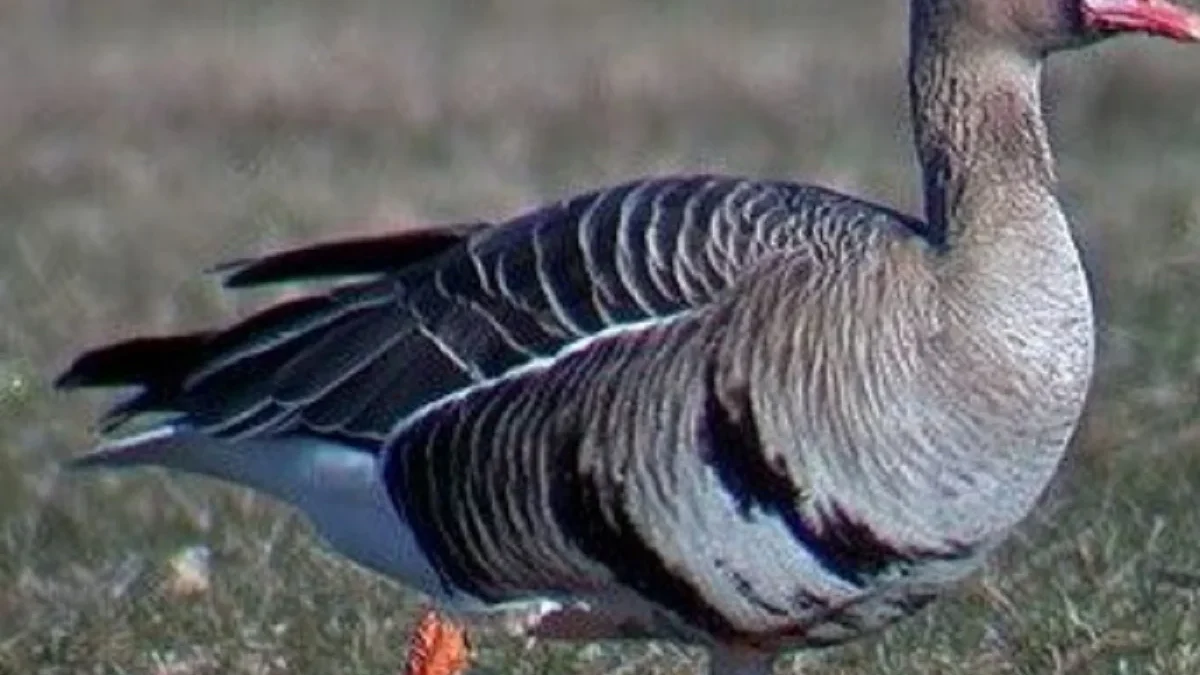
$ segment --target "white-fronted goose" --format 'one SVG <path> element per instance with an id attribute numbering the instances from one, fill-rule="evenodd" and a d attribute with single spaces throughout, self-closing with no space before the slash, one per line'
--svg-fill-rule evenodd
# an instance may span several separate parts
<path id="1" fill-rule="evenodd" d="M 912 0 L 909 83 L 926 204 L 923 220 L 811 185 L 713 176 L 646 179 L 577 196 L 500 223 L 459 226 L 306 248 L 230 265 L 225 282 L 232 287 L 324 277 L 348 277 L 322 293 L 278 305 L 230 327 L 192 334 L 131 340 L 84 354 L 59 380 L 64 387 L 137 385 L 141 390 L 106 414 L 107 431 L 143 413 L 169 413 L 170 422 L 108 442 L 74 463 L 86 467 L 157 465 L 213 476 L 264 491 L 300 508 L 334 549 L 464 615 L 525 607 L 530 634 L 567 638 L 668 638 L 709 646 L 714 674 L 765 673 L 781 651 L 845 642 L 911 614 L 961 579 L 1028 513 L 1054 472 L 1077 423 L 1093 369 L 1093 315 L 1083 269 L 1055 193 L 1055 170 L 1038 97 L 1043 57 L 1121 33 L 1138 32 L 1182 40 L 1200 40 L 1200 18 L 1161 0 Z"/>

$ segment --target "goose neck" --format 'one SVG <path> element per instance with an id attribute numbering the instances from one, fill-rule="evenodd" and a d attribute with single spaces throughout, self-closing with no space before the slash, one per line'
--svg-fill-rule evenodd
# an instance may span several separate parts
<path id="1" fill-rule="evenodd" d="M 909 67 L 909 80 L 915 138 L 922 173 L 927 221 L 933 238 L 940 246 L 953 247 L 969 240 L 986 222 L 1035 224 L 1024 218 L 1004 218 L 1007 209 L 1019 214 L 1057 212 L 1057 203 L 1053 196 L 1056 174 L 1040 99 L 1042 57 L 995 43 L 964 28 L 958 32 L 918 14 L 913 18 Z"/>

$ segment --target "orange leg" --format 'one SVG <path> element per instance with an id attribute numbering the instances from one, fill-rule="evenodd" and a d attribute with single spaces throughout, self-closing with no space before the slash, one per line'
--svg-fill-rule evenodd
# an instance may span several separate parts
<path id="1" fill-rule="evenodd" d="M 469 664 L 469 650 L 463 628 L 441 617 L 431 608 L 426 608 L 411 635 L 408 659 L 404 671 L 404 675 L 459 675 L 464 672 Z"/>

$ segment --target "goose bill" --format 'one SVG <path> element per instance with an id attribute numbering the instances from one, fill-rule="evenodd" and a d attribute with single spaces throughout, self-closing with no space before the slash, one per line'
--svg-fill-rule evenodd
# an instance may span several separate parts
<path id="1" fill-rule="evenodd" d="M 1200 41 L 1200 14 L 1162 0 L 1082 0 L 1083 19 L 1088 28 L 1102 32 L 1140 32 L 1181 41 Z"/>

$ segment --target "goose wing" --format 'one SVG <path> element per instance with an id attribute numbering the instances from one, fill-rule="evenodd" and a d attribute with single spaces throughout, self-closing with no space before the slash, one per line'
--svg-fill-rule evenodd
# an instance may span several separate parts
<path id="1" fill-rule="evenodd" d="M 109 428 L 148 412 L 174 416 L 162 432 L 117 441 L 82 459 L 84 465 L 160 464 L 233 480 L 296 501 L 340 552 L 441 598 L 472 598 L 486 608 L 546 600 L 597 603 L 584 613 L 594 637 L 629 635 L 756 640 L 765 648 L 780 642 L 833 643 L 916 606 L 906 595 L 887 605 L 881 617 L 848 619 L 829 608 L 864 597 L 868 578 L 910 554 L 839 517 L 806 512 L 805 457 L 834 445 L 821 410 L 805 421 L 791 418 L 797 381 L 811 389 L 832 378 L 806 380 L 800 369 L 838 361 L 821 351 L 833 343 L 853 350 L 867 342 L 844 317 L 893 286 L 881 271 L 881 247 L 922 233 L 919 221 L 818 187 L 710 176 L 640 180 L 572 198 L 495 225 L 469 225 L 289 251 L 224 267 L 230 286 L 334 277 L 357 277 L 319 293 L 282 303 L 227 328 L 185 335 L 136 339 L 84 354 L 59 380 L 64 386 L 141 386 L 103 418 Z M 832 399 L 853 393 L 831 388 Z"/>
<path id="2" fill-rule="evenodd" d="M 712 302 L 763 256 L 788 249 L 816 258 L 835 255 L 841 240 L 828 234 L 859 223 L 912 228 L 920 224 L 900 215 L 818 187 L 710 176 L 641 180 L 584 194 L 495 225 L 477 224 L 315 246 L 224 266 L 228 286 L 352 276 L 357 280 L 272 307 L 230 327 L 185 335 L 135 339 L 83 354 L 59 379 L 61 386 L 140 386 L 140 391 L 109 410 L 102 423 L 110 429 L 139 414 L 155 412 L 173 413 L 175 422 L 216 437 L 238 439 L 308 433 L 374 451 L 393 428 L 419 409 L 624 327 L 662 322 Z"/>

